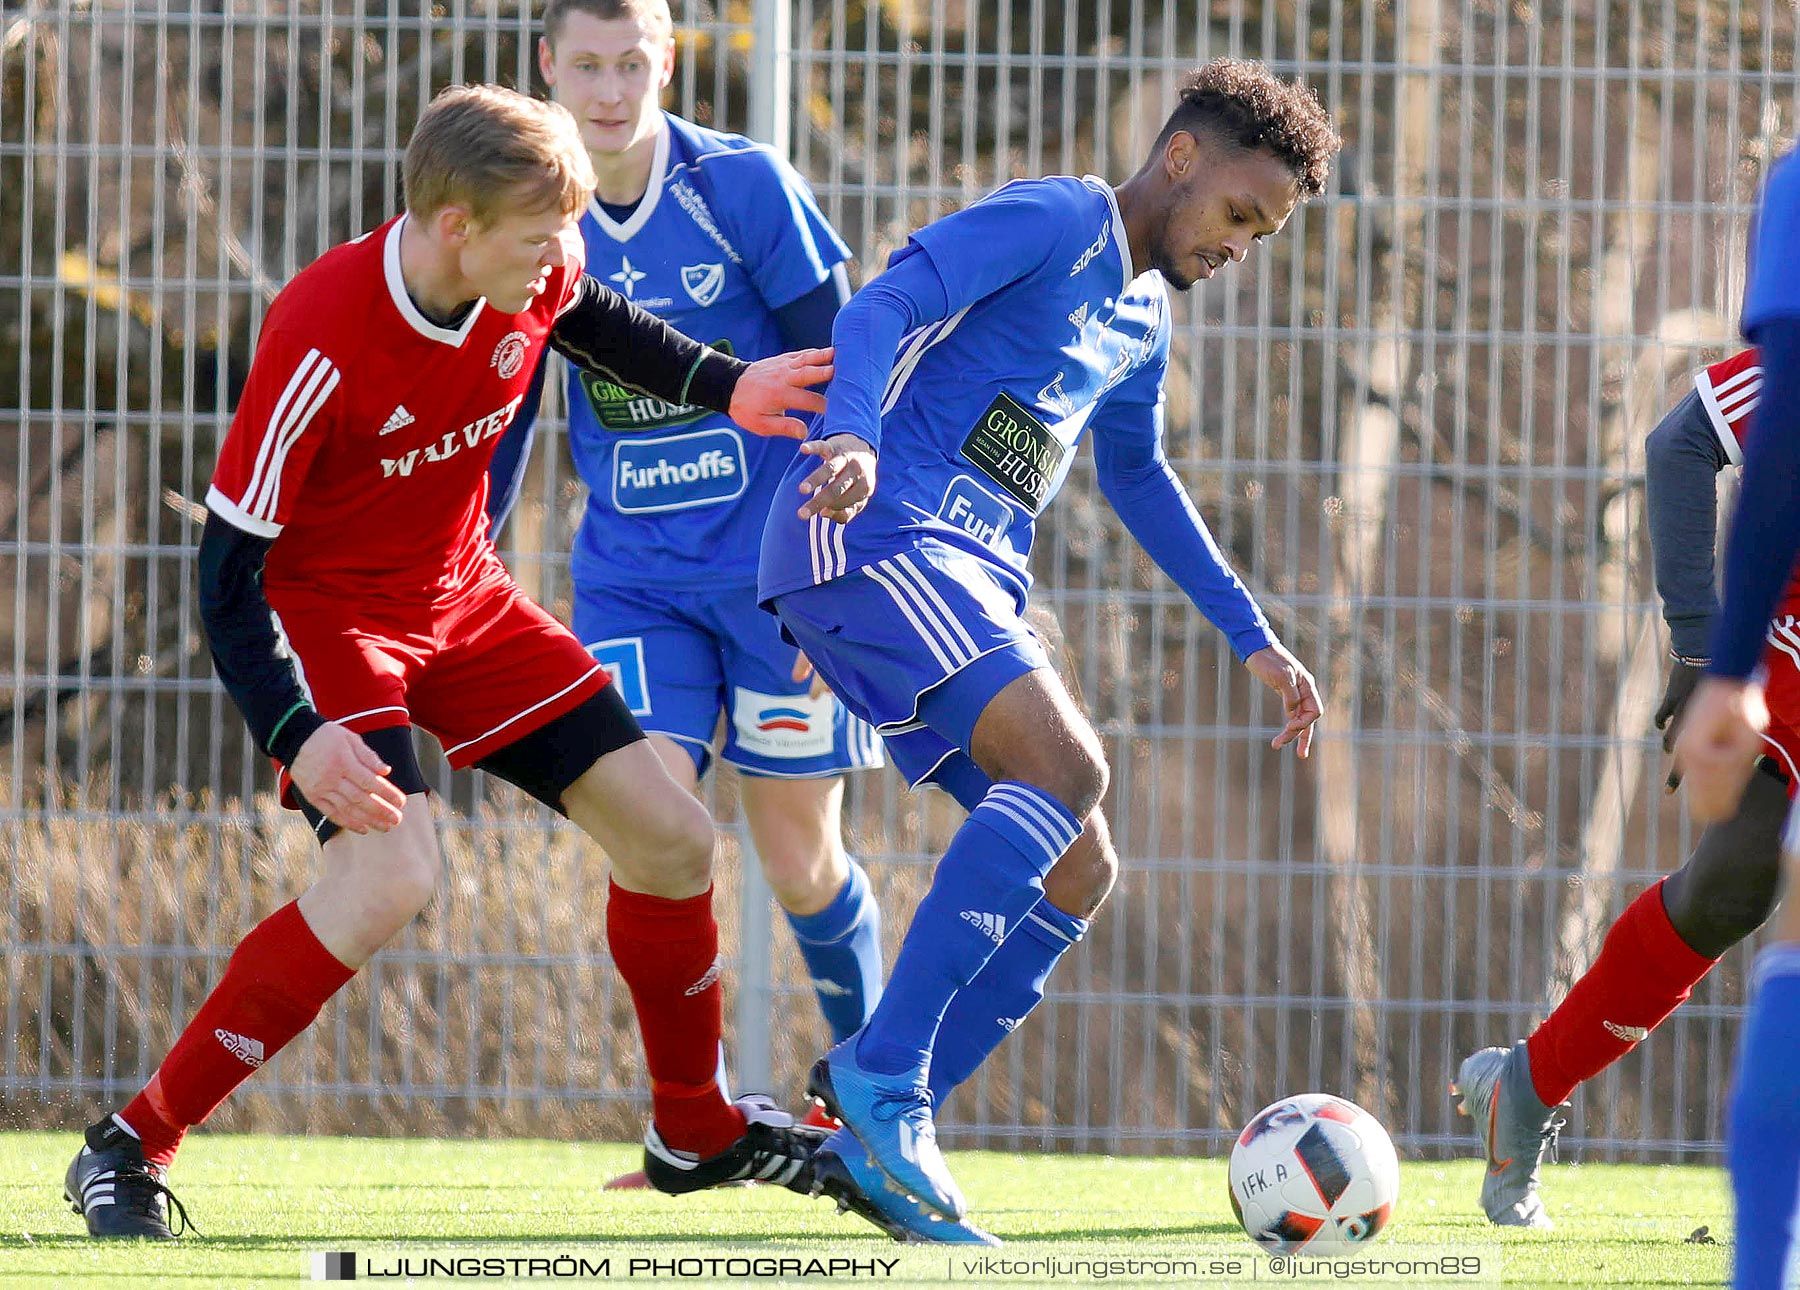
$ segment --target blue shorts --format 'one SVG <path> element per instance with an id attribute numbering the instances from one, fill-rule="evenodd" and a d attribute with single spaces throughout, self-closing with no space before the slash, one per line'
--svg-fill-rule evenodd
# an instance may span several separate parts
<path id="1" fill-rule="evenodd" d="M 849 572 L 831 581 L 783 594 L 773 602 L 785 628 L 852 712 L 877 728 L 895 765 L 912 785 L 934 783 L 958 798 L 979 801 L 988 780 L 970 758 L 974 724 L 993 697 L 1019 676 L 1051 665 L 1043 644 L 1023 619 L 1019 595 L 997 582 L 978 559 L 926 538 L 916 548 Z"/>
<path id="2" fill-rule="evenodd" d="M 578 639 L 611 674 L 621 694 L 645 730 L 675 739 L 692 755 L 698 775 L 707 769 L 719 720 L 724 714 L 726 735 L 720 757 L 747 774 L 788 778 L 824 777 L 883 765 L 882 745 L 869 725 L 851 716 L 831 695 L 808 698 L 809 683 L 792 681 L 795 648 L 782 639 L 776 619 L 758 606 L 754 585 L 663 590 L 645 587 L 576 585 L 571 626 Z"/>

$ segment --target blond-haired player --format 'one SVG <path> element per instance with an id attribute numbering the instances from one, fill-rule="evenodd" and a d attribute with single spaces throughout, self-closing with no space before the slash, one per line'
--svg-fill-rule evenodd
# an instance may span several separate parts
<path id="1" fill-rule="evenodd" d="M 493 552 L 485 511 L 488 458 L 520 403 L 546 343 L 609 380 L 725 412 L 752 434 L 797 434 L 788 410 L 823 406 L 809 387 L 830 376 L 826 350 L 745 363 L 685 338 L 585 273 L 575 223 L 596 182 L 575 122 L 565 110 L 495 86 L 446 89 L 421 116 L 404 158 L 406 212 L 300 271 L 271 305 L 212 483 L 199 558 L 201 614 L 218 673 L 261 747 L 279 763 L 284 801 L 305 814 L 323 845 L 319 876 L 300 896 L 252 928 L 144 1091 L 90 1128 L 65 1180 L 69 1199 L 94 1235 L 169 1238 L 166 1173 L 184 1134 L 312 1021 L 326 1001 L 431 899 L 442 864 L 412 736 L 415 725 L 437 737 L 453 767 L 481 766 L 567 815 L 604 847 L 613 864 L 606 941 L 636 1007 L 654 1094 L 645 1165 L 655 1186 L 681 1192 L 753 1175 L 808 1191 L 816 1137 L 762 1097 L 726 1098 L 715 1077 L 721 1020 L 717 933 L 711 910 L 712 825 L 698 802 L 669 776 L 604 670 L 562 625 L 521 593 Z"/>

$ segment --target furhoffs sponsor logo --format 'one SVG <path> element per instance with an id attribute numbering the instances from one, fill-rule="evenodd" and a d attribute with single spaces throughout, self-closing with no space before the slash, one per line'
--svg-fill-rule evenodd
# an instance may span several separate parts
<path id="1" fill-rule="evenodd" d="M 746 486 L 746 466 L 743 441 L 734 429 L 721 428 L 671 436 L 620 439 L 615 449 L 612 495 L 615 508 L 624 513 L 647 513 L 672 511 L 730 501 L 743 493 Z"/>

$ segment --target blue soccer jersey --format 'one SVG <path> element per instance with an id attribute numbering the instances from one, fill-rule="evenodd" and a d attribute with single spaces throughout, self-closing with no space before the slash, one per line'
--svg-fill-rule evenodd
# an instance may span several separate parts
<path id="1" fill-rule="evenodd" d="M 794 169 L 764 145 L 666 115 L 646 195 L 624 224 L 613 221 L 596 201 L 581 220 L 590 274 L 696 339 L 752 360 L 787 349 L 774 312 L 816 289 L 850 255 Z M 571 572 L 576 583 L 672 587 L 754 582 L 763 522 L 778 481 L 796 454 L 794 441 L 751 436 L 725 417 L 698 407 L 671 405 L 573 368 L 568 385 L 572 453 L 591 495 L 573 546 Z"/>
<path id="2" fill-rule="evenodd" d="M 1727 544 L 1721 610 L 1713 630 L 1711 672 L 1740 679 L 1749 676 L 1761 656 L 1769 621 L 1800 545 L 1800 508 L 1795 505 L 1793 482 L 1800 474 L 1800 436 L 1794 425 L 1800 418 L 1800 158 L 1791 152 L 1771 168 L 1756 212 L 1742 325 L 1745 336 L 1760 347 L 1762 376 L 1754 433 L 1745 451 L 1743 485 Z"/>
<path id="3" fill-rule="evenodd" d="M 877 488 L 866 510 L 848 525 L 797 518 L 799 483 L 818 463 L 804 456 L 790 467 L 765 528 L 758 594 L 766 605 L 788 592 L 823 583 L 933 541 L 973 554 L 1022 604 L 1030 583 L 1028 559 L 1037 518 L 1063 485 L 1081 440 L 1092 431 L 1103 488 L 1145 546 L 1246 656 L 1274 640 L 1253 600 L 1226 567 L 1162 457 L 1163 390 L 1172 327 L 1163 276 L 1135 267 L 1111 186 L 1092 176 L 1017 181 L 918 232 L 889 260 L 889 274 L 903 275 L 910 257 L 927 256 L 947 298 L 947 312 L 903 337 L 876 413 L 845 420 L 846 347 L 839 345 L 839 373 L 816 437 L 847 430 L 875 443 L 879 460 Z M 1125 506 L 1142 484 L 1147 508 Z"/>
<path id="4" fill-rule="evenodd" d="M 1743 335 L 1754 341 L 1760 326 L 1775 319 L 1800 319 L 1800 154 L 1789 153 L 1772 167 L 1757 210 L 1742 324 Z"/>

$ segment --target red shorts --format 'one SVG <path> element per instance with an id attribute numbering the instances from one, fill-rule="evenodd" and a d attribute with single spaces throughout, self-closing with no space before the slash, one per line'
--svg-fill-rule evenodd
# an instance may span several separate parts
<path id="1" fill-rule="evenodd" d="M 345 605 L 342 600 L 312 593 L 272 592 L 270 597 L 308 693 L 321 715 L 358 733 L 404 723 L 423 728 L 440 740 L 451 767 L 466 768 L 571 710 L 605 688 L 611 677 L 563 624 L 524 595 L 497 560 L 477 584 L 451 601 L 417 605 Z M 282 772 L 283 801 L 292 804 L 285 767 Z"/>
<path id="2" fill-rule="evenodd" d="M 1789 799 L 1794 799 L 1800 787 L 1800 617 L 1776 618 L 1771 625 L 1762 662 L 1765 673 L 1764 687 L 1771 720 L 1764 734 L 1764 753 L 1780 766 L 1787 778 Z"/>

